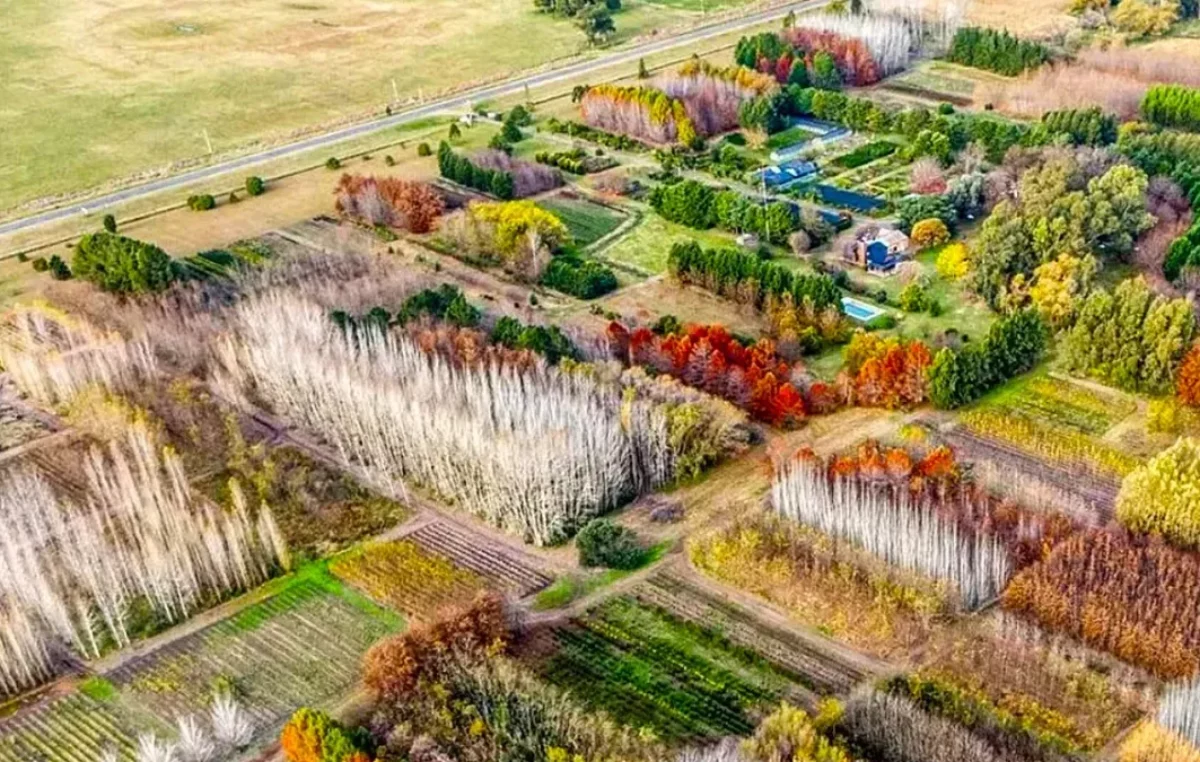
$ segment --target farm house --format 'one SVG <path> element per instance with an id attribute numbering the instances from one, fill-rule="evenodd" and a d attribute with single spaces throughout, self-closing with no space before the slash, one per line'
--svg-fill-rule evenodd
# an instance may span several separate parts
<path id="1" fill-rule="evenodd" d="M 898 229 L 879 229 L 872 226 L 861 231 L 853 242 L 846 245 L 843 254 L 844 259 L 870 272 L 889 274 L 894 271 L 897 264 L 908 258 L 910 243 L 909 237 Z"/>

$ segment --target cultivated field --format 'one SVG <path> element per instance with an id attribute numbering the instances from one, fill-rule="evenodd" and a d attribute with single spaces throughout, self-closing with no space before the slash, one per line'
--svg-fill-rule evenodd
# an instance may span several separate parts
<path id="1" fill-rule="evenodd" d="M 585 39 L 571 23 L 535 14 L 528 0 L 475 1 L 467 4 L 418 0 L 339 3 L 261 3 L 234 7 L 221 3 L 151 3 L 128 0 L 103 5 L 20 0 L 7 6 L 0 36 L 0 65 L 9 79 L 0 119 L 8 150 L 17 155 L 38 155 L 39 161 L 6 162 L 0 170 L 0 210 L 37 198 L 76 191 L 208 153 L 205 130 L 217 154 L 254 142 L 276 140 L 299 129 L 382 110 L 398 93 L 400 101 L 431 96 L 445 88 L 497 77 L 582 51 Z M 660 3 L 632 0 L 616 18 L 621 40 L 696 18 L 697 3 Z"/>

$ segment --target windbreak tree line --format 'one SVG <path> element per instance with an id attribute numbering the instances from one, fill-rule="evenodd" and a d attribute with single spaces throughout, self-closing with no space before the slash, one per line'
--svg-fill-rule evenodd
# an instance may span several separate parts
<path id="1" fill-rule="evenodd" d="M 1165 277 L 1174 282 L 1181 277 L 1200 273 L 1200 213 L 1200 177 L 1200 135 L 1175 132 L 1150 133 L 1131 130 L 1121 135 L 1118 148 L 1149 175 L 1165 175 L 1171 177 L 1187 195 L 1194 214 L 1192 227 L 1173 242 L 1169 248 L 1163 266 Z"/>
<path id="2" fill-rule="evenodd" d="M 657 88 L 642 86 L 622 86 L 606 84 L 587 88 L 580 101 L 582 118 L 587 125 L 606 131 L 625 134 L 638 139 L 660 144 L 677 143 L 686 147 L 694 146 L 699 142 L 700 136 L 682 100 L 670 96 Z"/>
<path id="3" fill-rule="evenodd" d="M 1037 68 L 1050 60 L 1050 52 L 1046 47 L 1038 43 L 1017 38 L 1006 31 L 977 27 L 962 27 L 956 34 L 946 55 L 947 60 L 964 65 L 987 70 L 1014 77 L 1028 70 Z"/>
<path id="4" fill-rule="evenodd" d="M 505 201 L 514 198 L 514 177 L 509 173 L 480 167 L 464 156 L 457 154 L 447 141 L 440 144 L 437 156 L 440 175 L 454 182 L 495 196 Z"/>
<path id="5" fill-rule="evenodd" d="M 758 256 L 731 249 L 703 249 L 697 242 L 676 243 L 670 251 L 668 264 L 671 275 L 682 282 L 698 285 L 710 291 L 744 297 L 737 300 L 762 309 L 768 296 L 780 297 L 789 293 L 796 304 L 808 302 L 818 311 L 827 307 L 841 308 L 841 293 L 832 278 L 826 275 L 796 273 L 778 264 L 762 260 Z"/>
<path id="6" fill-rule="evenodd" d="M 1159 84 L 1149 88 L 1141 104 L 1142 115 L 1149 121 L 1160 126 L 1177 128 L 1193 131 L 1200 131 L 1200 89 L 1174 84 Z"/>
<path id="7" fill-rule="evenodd" d="M 1101 146 L 1115 143 L 1118 136 L 1118 124 L 1115 115 L 1105 113 L 1099 106 L 1085 109 L 1069 109 L 1048 112 L 1042 116 L 1041 122 L 1051 133 L 1069 135 L 1073 145 Z"/>
<path id="8" fill-rule="evenodd" d="M 1040 359 L 1048 343 L 1049 333 L 1045 324 L 1035 311 L 1024 310 L 994 323 L 984 341 L 969 344 L 959 350 L 944 348 L 935 356 L 928 372 L 928 396 L 938 408 L 956 408 L 973 401 L 1001 383 L 1031 369 Z"/>
<path id="9" fill-rule="evenodd" d="M 761 204 L 734 190 L 720 190 L 693 180 L 685 180 L 674 184 L 657 186 L 650 195 L 650 202 L 655 211 L 669 221 L 700 230 L 716 227 L 739 233 L 753 233 L 765 241 L 778 244 L 785 243 L 791 233 L 799 229 L 799 219 L 792 206 L 784 202 Z"/>

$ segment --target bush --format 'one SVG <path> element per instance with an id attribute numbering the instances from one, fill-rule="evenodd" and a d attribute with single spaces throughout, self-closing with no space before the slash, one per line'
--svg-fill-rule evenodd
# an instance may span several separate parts
<path id="1" fill-rule="evenodd" d="M 899 294 L 897 302 L 901 309 L 907 312 L 924 312 L 932 306 L 932 301 L 927 294 L 922 286 L 917 283 L 911 283 L 904 288 Z"/>
<path id="2" fill-rule="evenodd" d="M 44 272 L 48 270 L 49 266 L 47 260 L 43 257 L 37 257 L 32 262 L 32 267 L 35 272 Z"/>
<path id="3" fill-rule="evenodd" d="M 51 257 L 48 263 L 48 270 L 53 278 L 60 281 L 67 280 L 72 277 L 72 273 L 66 262 L 57 254 Z"/>
<path id="4" fill-rule="evenodd" d="M 427 157 L 432 155 L 432 150 L 429 144 L 425 142 L 423 142 L 418 145 L 417 150 L 417 155 L 420 157 Z"/>
<path id="5" fill-rule="evenodd" d="M 918 222 L 913 226 L 911 237 L 913 244 L 919 249 L 925 249 L 943 245 L 950 240 L 950 233 L 946 225 L 940 218 L 928 218 Z"/>
<path id="6" fill-rule="evenodd" d="M 636 568 L 642 564 L 646 556 L 646 550 L 640 545 L 634 532 L 607 519 L 593 519 L 577 534 L 576 543 L 581 565 L 587 567 L 603 567 L 628 570 Z"/>
<path id="7" fill-rule="evenodd" d="M 227 201 L 232 204 L 240 202 L 240 198 L 235 191 L 231 191 L 228 197 Z"/>
<path id="8" fill-rule="evenodd" d="M 391 167 L 395 166 L 396 163 L 394 157 L 389 154 L 385 155 L 384 162 L 386 166 Z"/>
<path id="9" fill-rule="evenodd" d="M 115 216 L 110 213 L 104 215 L 102 222 L 103 229 L 109 233 L 117 233 L 117 222 Z"/>
<path id="10" fill-rule="evenodd" d="M 342 165 L 341 161 L 336 157 L 331 157 L 326 160 L 325 165 L 326 170 L 337 170 L 341 169 Z"/>
<path id="11" fill-rule="evenodd" d="M 894 316 L 889 313 L 885 313 L 875 317 L 868 321 L 865 326 L 866 330 L 871 331 L 890 330 L 896 326 L 896 320 Z"/>
<path id="12" fill-rule="evenodd" d="M 213 209 L 216 205 L 215 198 L 210 194 L 198 194 L 189 197 L 187 201 L 188 207 L 194 211 L 205 211 Z"/>
<path id="13" fill-rule="evenodd" d="M 251 176 L 246 178 L 245 183 L 246 191 L 248 195 L 253 197 L 261 195 L 266 191 L 266 183 L 260 176 Z"/>

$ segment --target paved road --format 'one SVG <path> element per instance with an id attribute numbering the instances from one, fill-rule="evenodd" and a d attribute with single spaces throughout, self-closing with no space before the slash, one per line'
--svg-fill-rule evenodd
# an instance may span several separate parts
<path id="1" fill-rule="evenodd" d="M 639 45 L 597 58 L 471 90 L 398 113 L 197 169 L 144 183 L 97 197 L 93 197 L 1 224 L 0 235 L 31 229 L 76 215 L 89 213 L 159 192 L 174 189 L 274 160 L 325 147 L 448 111 L 467 109 L 472 103 L 522 93 L 526 87 L 532 88 L 577 77 L 618 64 L 783 17 L 791 11 L 812 9 L 824 4 L 828 0 L 803 0 L 778 7 L 753 13 Z"/>

